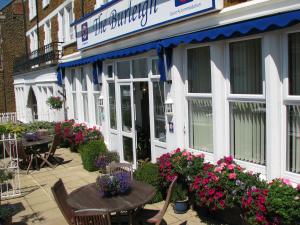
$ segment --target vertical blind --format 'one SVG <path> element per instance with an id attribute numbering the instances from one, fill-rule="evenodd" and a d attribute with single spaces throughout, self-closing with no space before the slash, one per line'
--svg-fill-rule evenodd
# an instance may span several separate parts
<path id="1" fill-rule="evenodd" d="M 230 43 L 230 75 L 231 93 L 236 94 L 262 94 L 262 72 L 261 43 L 261 39 L 254 39 L 252 40 L 242 41 Z"/>
<path id="2" fill-rule="evenodd" d="M 259 164 L 265 164 L 265 159 L 266 139 L 265 135 L 266 131 L 266 123 L 265 104 L 263 103 L 232 102 L 230 103 L 231 115 L 230 121 L 231 139 L 231 148 L 234 158 L 241 160 Z"/>
<path id="3" fill-rule="evenodd" d="M 292 106 L 288 106 L 288 130 L 287 135 L 288 149 L 289 149 L 287 157 L 287 170 L 291 172 L 300 173 L 300 105 L 290 105 Z"/>
<path id="4" fill-rule="evenodd" d="M 188 52 L 188 82 L 189 92 L 192 93 L 211 93 L 211 78 L 210 57 L 210 48 L 208 47 L 200 47 L 202 48 L 197 48 L 189 49 Z"/>
<path id="5" fill-rule="evenodd" d="M 189 138 L 190 148 L 204 151 L 213 153 L 213 131 L 212 108 L 212 103 L 211 99 L 194 99 L 189 101 Z"/>
<path id="6" fill-rule="evenodd" d="M 300 33 L 292 33 L 294 34 L 289 34 L 289 94 L 292 95 L 300 95 L 300 62 L 299 64 L 300 58 Z"/>

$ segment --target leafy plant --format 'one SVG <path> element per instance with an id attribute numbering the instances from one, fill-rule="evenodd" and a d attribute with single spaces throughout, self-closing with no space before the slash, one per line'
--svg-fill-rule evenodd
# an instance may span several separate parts
<path id="1" fill-rule="evenodd" d="M 57 110 L 62 108 L 63 103 L 63 99 L 62 101 L 61 97 L 57 96 L 52 96 L 48 98 L 47 101 L 46 101 L 48 105 L 49 105 L 51 109 L 57 109 Z"/>
<path id="2" fill-rule="evenodd" d="M 163 194 L 161 184 L 161 177 L 159 171 L 159 166 L 150 162 L 142 162 L 138 167 L 134 173 L 134 179 L 140 181 L 147 183 L 155 187 L 156 191 L 156 195 L 155 196 L 152 200 L 152 204 L 153 203 L 159 202 L 163 200 Z"/>
<path id="3" fill-rule="evenodd" d="M 1 169 L 0 172 L 0 184 L 1 184 L 8 180 L 13 179 L 13 177 L 14 177 L 12 172 L 6 169 Z"/>
<path id="4" fill-rule="evenodd" d="M 188 197 L 188 188 L 186 184 L 182 183 L 176 183 L 171 197 L 171 201 L 174 202 L 179 201 L 183 201 L 187 199 Z"/>
<path id="5" fill-rule="evenodd" d="M 16 208 L 9 204 L 3 204 L 5 205 L 0 205 L 0 224 L 5 224 L 6 221 L 15 214 L 16 210 Z"/>
<path id="6" fill-rule="evenodd" d="M 300 221 L 300 190 L 295 188 L 291 186 L 291 184 L 288 180 L 284 179 L 277 179 L 270 183 L 268 193 L 266 200 L 266 205 L 268 216 L 272 218 L 276 218 L 280 224 L 294 224 L 295 221 Z"/>
<path id="7" fill-rule="evenodd" d="M 97 171 L 98 169 L 95 164 L 95 162 L 100 154 L 108 153 L 106 152 L 108 151 L 105 144 L 103 140 L 91 140 L 86 143 L 79 146 L 79 152 L 81 156 L 84 169 L 91 172 L 92 171 Z"/>

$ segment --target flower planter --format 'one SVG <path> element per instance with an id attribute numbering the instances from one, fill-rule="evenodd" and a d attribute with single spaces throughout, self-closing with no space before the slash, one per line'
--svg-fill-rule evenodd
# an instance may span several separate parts
<path id="1" fill-rule="evenodd" d="M 188 197 L 186 200 L 180 201 L 175 201 L 174 204 L 173 208 L 175 213 L 178 214 L 182 214 L 187 212 L 189 208 L 189 202 Z"/>
<path id="2" fill-rule="evenodd" d="M 227 208 L 223 210 L 217 210 L 212 213 L 217 219 L 226 223 L 233 225 L 247 225 L 247 223 L 243 220 L 242 215 L 241 209 L 237 207 L 232 207 L 234 208 Z"/>

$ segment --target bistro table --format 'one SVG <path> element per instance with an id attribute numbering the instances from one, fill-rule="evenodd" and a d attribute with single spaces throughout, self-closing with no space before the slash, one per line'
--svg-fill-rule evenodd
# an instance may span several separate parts
<path id="1" fill-rule="evenodd" d="M 155 196 L 156 192 L 155 188 L 152 186 L 143 182 L 133 181 L 132 183 L 130 192 L 127 194 L 108 197 L 103 197 L 100 193 L 95 183 L 89 184 L 79 188 L 70 193 L 68 197 L 67 202 L 72 208 L 76 210 L 87 209 L 106 209 L 110 213 L 118 213 L 126 211 L 131 212 L 136 209 L 146 204 Z M 130 212 L 129 217 L 129 224 L 132 224 L 132 215 Z"/>
<path id="2" fill-rule="evenodd" d="M 25 153 L 29 155 L 30 155 L 30 161 L 29 165 L 27 169 L 27 175 L 32 164 L 32 163 L 34 159 L 37 167 L 39 170 L 38 159 L 41 159 L 51 167 L 53 167 L 53 165 L 47 161 L 46 162 L 41 154 L 43 153 L 43 147 L 48 146 L 48 144 L 52 142 L 53 138 L 49 136 L 42 136 L 39 140 L 33 141 L 27 141 L 24 137 L 22 140 L 22 144 L 25 150 Z M 44 150 L 48 152 L 48 148 Z"/>

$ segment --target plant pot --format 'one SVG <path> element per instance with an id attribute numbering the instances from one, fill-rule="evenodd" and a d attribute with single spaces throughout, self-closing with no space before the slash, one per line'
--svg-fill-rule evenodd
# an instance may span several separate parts
<path id="1" fill-rule="evenodd" d="M 246 224 L 241 215 L 242 215 L 241 209 L 238 207 L 235 207 L 231 208 L 226 208 L 223 210 L 217 210 L 214 212 L 213 213 L 215 217 L 219 219 L 219 220 L 232 225 L 246 225 Z"/>
<path id="2" fill-rule="evenodd" d="M 178 214 L 182 214 L 187 212 L 189 208 L 189 202 L 188 197 L 187 199 L 180 201 L 175 201 L 173 207 L 175 213 Z"/>

